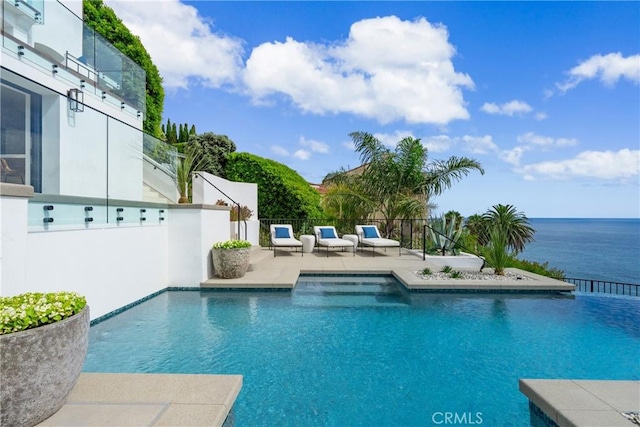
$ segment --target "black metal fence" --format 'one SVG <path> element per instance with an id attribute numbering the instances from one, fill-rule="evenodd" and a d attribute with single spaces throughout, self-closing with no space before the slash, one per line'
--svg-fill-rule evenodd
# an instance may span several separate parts
<path id="1" fill-rule="evenodd" d="M 591 293 L 602 293 L 633 296 L 640 296 L 640 284 L 634 284 L 586 279 L 568 278 L 564 278 L 564 281 L 576 285 L 576 291 Z"/>
<path id="2" fill-rule="evenodd" d="M 348 220 L 326 219 L 260 219 L 260 246 L 266 247 L 270 247 L 270 224 L 291 224 L 296 238 L 306 234 L 313 235 L 313 226 L 334 226 L 339 235 L 348 234 L 356 234 L 355 229 L 355 225 L 376 225 L 382 236 L 383 237 L 396 240 L 400 242 L 402 248 L 411 249 L 421 249 L 423 245 L 423 226 L 427 223 L 427 219 L 400 219 L 391 221 L 387 221 L 382 219 L 372 220 L 368 219 Z"/>

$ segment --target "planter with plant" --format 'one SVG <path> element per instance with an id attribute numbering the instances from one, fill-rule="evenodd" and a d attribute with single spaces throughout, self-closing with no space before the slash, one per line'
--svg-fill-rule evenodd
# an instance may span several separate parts
<path id="1" fill-rule="evenodd" d="M 212 256 L 213 266 L 216 277 L 227 279 L 243 277 L 249 267 L 250 259 L 251 243 L 245 240 L 227 240 L 227 241 L 215 243 L 212 248 Z"/>
<path id="2" fill-rule="evenodd" d="M 85 298 L 73 292 L 58 292 L 54 293 L 30 293 L 9 297 L 0 297 L 0 376 L 2 383 L 0 390 L 0 425 L 15 426 L 33 426 L 48 418 L 60 409 L 74 386 L 81 372 L 87 350 L 90 318 Z"/>

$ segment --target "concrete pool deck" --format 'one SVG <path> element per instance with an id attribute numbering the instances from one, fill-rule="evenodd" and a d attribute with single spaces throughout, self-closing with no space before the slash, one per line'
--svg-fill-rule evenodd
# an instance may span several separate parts
<path id="1" fill-rule="evenodd" d="M 80 378 L 71 392 L 64 406 L 52 416 L 38 425 L 42 427 L 83 426 L 181 426 L 185 427 L 206 426 L 222 426 L 233 405 L 242 385 L 242 375 L 204 375 L 81 373 Z"/>
<path id="2" fill-rule="evenodd" d="M 227 279 L 211 278 L 199 284 L 203 288 L 274 289 L 293 289 L 301 273 L 320 273 L 329 274 L 352 273 L 393 274 L 408 290 L 435 290 L 526 291 L 574 291 L 574 285 L 561 281 L 516 269 L 506 269 L 529 279 L 530 280 L 465 280 L 459 279 L 437 280 L 425 280 L 414 273 L 428 267 L 434 272 L 441 270 L 436 264 L 422 260 L 422 255 L 403 249 L 402 256 L 398 255 L 397 249 L 391 249 L 386 252 L 377 248 L 375 258 L 370 251 L 358 251 L 355 255 L 351 252 L 331 251 L 328 257 L 325 251 L 305 253 L 303 257 L 299 251 L 279 250 L 275 258 L 271 249 L 254 247 L 251 254 L 251 265 L 244 277 L 236 279 Z"/>
<path id="3" fill-rule="evenodd" d="M 640 381 L 565 380 L 544 380 L 520 379 L 519 390 L 552 421 L 561 427 L 571 426 L 590 427 L 598 426 L 617 427 L 629 427 L 636 425 L 621 414 L 640 411 Z"/>

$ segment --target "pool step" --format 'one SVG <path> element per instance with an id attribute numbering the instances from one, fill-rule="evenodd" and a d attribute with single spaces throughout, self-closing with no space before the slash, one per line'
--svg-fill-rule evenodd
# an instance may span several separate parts
<path id="1" fill-rule="evenodd" d="M 410 304 L 409 294 L 401 288 L 399 284 L 383 280 L 376 280 L 372 282 L 354 282 L 352 277 L 335 284 L 332 277 L 330 282 L 326 279 L 307 282 L 306 278 L 300 280 L 292 292 L 292 300 L 294 305 L 309 306 L 320 306 L 325 307 L 332 306 L 351 307 L 374 306 L 406 306 Z"/>

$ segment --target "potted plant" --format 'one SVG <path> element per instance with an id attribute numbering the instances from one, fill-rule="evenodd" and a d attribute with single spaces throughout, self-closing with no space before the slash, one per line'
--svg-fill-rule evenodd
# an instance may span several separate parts
<path id="1" fill-rule="evenodd" d="M 213 266 L 216 277 L 227 279 L 243 277 L 249 267 L 251 245 L 250 241 L 233 239 L 213 244 L 212 255 Z"/>
<path id="2" fill-rule="evenodd" d="M 82 369 L 87 350 L 90 318 L 85 298 L 73 292 L 59 292 L 55 293 L 30 293 L 9 297 L 0 297 L 0 376 L 2 383 L 0 390 L 0 425 L 15 426 L 33 426 L 48 418 L 61 408 L 76 382 Z"/>

